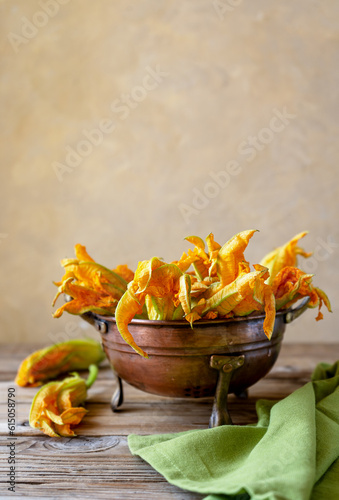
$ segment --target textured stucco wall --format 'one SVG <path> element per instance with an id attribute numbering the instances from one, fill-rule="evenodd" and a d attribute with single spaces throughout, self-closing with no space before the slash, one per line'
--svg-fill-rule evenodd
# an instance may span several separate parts
<path id="1" fill-rule="evenodd" d="M 1 283 L 1 342 L 27 342 L 31 340 L 48 343 L 82 333 L 79 318 L 67 316 L 55 321 L 51 316 L 51 300 L 56 290 L 51 281 L 61 278 L 60 258 L 73 255 L 73 245 L 80 241 L 98 261 L 112 268 L 123 262 L 135 268 L 137 261 L 156 255 L 172 261 L 188 248 L 182 238 L 193 233 L 205 237 L 211 230 L 221 244 L 242 229 L 258 228 L 246 255 L 255 264 L 262 255 L 304 229 L 310 231 L 302 246 L 317 253 L 308 269 L 316 272 L 315 283 L 329 293 L 335 314 L 325 314 L 324 321 L 315 323 L 316 311 L 310 311 L 287 330 L 286 341 L 339 341 L 337 324 L 339 231 L 338 226 L 338 170 L 339 6 L 337 0 L 222 0 L 215 2 L 208 0 L 114 0 L 4 0 L 0 2 L 1 44 L 1 223 L 0 227 Z M 91 131 L 94 145 L 83 142 Z M 210 184 L 218 174 L 221 185 Z"/>

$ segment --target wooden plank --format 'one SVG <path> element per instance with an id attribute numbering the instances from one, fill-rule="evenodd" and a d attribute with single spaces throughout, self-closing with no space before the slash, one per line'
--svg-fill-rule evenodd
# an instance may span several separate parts
<path id="1" fill-rule="evenodd" d="M 193 429 L 207 429 L 212 407 L 212 398 L 189 401 L 180 399 L 171 400 L 167 403 L 157 402 L 152 403 L 136 402 L 126 402 L 120 411 L 113 414 L 108 403 L 87 403 L 86 407 L 89 411 L 82 423 L 78 426 L 76 431 L 79 436 L 102 436 L 119 434 L 126 435 L 133 433 L 142 434 L 177 432 Z M 229 398 L 229 409 L 234 423 L 241 425 L 256 422 L 255 404 L 259 397 L 251 396 L 246 400 L 239 399 L 232 395 Z M 18 435 L 23 436 L 40 435 L 39 431 L 31 428 L 28 424 L 28 419 L 30 403 L 17 404 L 17 424 L 16 431 Z M 0 405 L 0 434 L 5 436 L 8 432 L 6 422 L 7 409 L 4 405 Z M 287 385 L 284 392 L 280 387 L 280 396 L 284 397 L 303 384 Z M 277 395 L 276 385 L 272 385 L 270 399 L 280 399 Z M 260 398 L 267 398 L 269 393 L 265 392 L 259 395 Z"/>
<path id="2" fill-rule="evenodd" d="M 52 439 L 41 435 L 22 438 L 18 441 L 16 449 L 19 467 L 18 481 L 16 491 L 17 495 L 51 498 L 70 497 L 75 498 L 150 499 L 169 498 L 177 500 L 195 500 L 203 498 L 203 496 L 185 492 L 167 483 L 165 479 L 146 463 L 137 457 L 132 456 L 128 448 L 126 436 L 84 437 L 73 439 L 64 438 Z M 7 455 L 6 443 L 4 439 L 0 446 L 0 464 L 1 478 L 5 477 L 7 472 L 5 464 Z M 1 489 L 6 497 L 6 485 L 2 479 Z M 12 496 L 10 491 L 7 496 Z"/>
<path id="3" fill-rule="evenodd" d="M 51 498 L 145 499 L 199 500 L 204 496 L 182 491 L 170 485 L 146 463 L 130 454 L 127 444 L 127 437 L 130 433 L 145 434 L 172 432 L 207 428 L 212 406 L 212 397 L 197 400 L 166 398 L 148 394 L 124 384 L 125 401 L 119 412 L 112 414 L 109 403 L 115 384 L 112 372 L 107 363 L 100 370 L 98 379 L 89 392 L 87 403 L 88 414 L 77 428 L 78 437 L 74 439 L 52 439 L 29 427 L 27 420 L 31 403 L 37 388 L 16 388 L 17 440 L 16 448 L 19 472 L 16 493 L 8 492 L 4 480 L 8 471 L 7 461 L 8 451 L 6 447 L 8 440 L 6 395 L 8 387 L 14 387 L 13 380 L 21 360 L 38 346 L 2 346 L 0 357 L 0 391 L 2 395 L 0 403 L 0 449 L 1 497 L 21 498 L 27 496 L 34 499 Z M 339 344 L 325 345 L 285 344 L 272 371 L 249 390 L 249 398 L 245 400 L 238 399 L 232 394 L 229 398 L 229 409 L 235 424 L 255 423 L 256 419 L 255 405 L 258 398 L 281 399 L 308 382 L 312 371 L 319 361 L 334 362 L 338 357 Z"/>
<path id="4" fill-rule="evenodd" d="M 316 364 L 322 361 L 333 362 L 337 360 L 339 356 L 339 343 L 335 343 L 323 344 L 319 343 L 311 344 L 283 344 L 278 359 L 273 370 L 277 367 L 287 365 L 306 369 L 312 371 Z M 21 362 L 27 355 L 40 348 L 44 347 L 44 345 L 24 345 L 1 345 L 0 350 L 0 380 L 13 380 Z M 107 360 L 100 366 L 109 369 Z"/>
<path id="5" fill-rule="evenodd" d="M 193 399 L 165 398 L 145 393 L 125 384 L 125 400 L 119 412 L 113 414 L 109 406 L 111 381 L 101 381 L 100 386 L 106 385 L 106 391 L 90 391 L 86 406 L 89 412 L 83 422 L 77 427 L 79 435 L 104 435 L 117 434 L 126 435 L 130 433 L 148 434 L 155 432 L 175 432 L 197 428 L 207 428 L 212 406 L 212 398 Z M 308 377 L 303 378 L 282 379 L 263 379 L 249 390 L 250 397 L 246 400 L 238 399 L 233 395 L 229 396 L 229 408 L 235 423 L 242 424 L 256 421 L 255 403 L 258 398 L 282 399 L 308 381 Z M 28 418 L 31 402 L 37 388 L 20 388 L 16 395 L 17 431 L 20 435 L 33 435 L 39 432 L 28 426 Z M 0 434 L 7 434 L 6 418 L 7 406 L 0 403 Z M 12 384 L 2 383 L 0 387 L 4 388 Z"/>
<path id="6" fill-rule="evenodd" d="M 250 395 L 258 397 L 283 397 L 310 380 L 310 373 L 301 372 L 296 374 L 287 373 L 289 377 L 284 374 L 279 374 L 276 376 L 268 376 L 249 388 Z M 87 403 L 96 403 L 109 404 L 116 385 L 113 380 L 107 379 L 98 381 L 89 389 L 88 394 Z M 129 402 L 157 403 L 166 404 L 170 404 L 175 398 L 163 397 L 143 392 L 124 383 L 124 396 L 125 402 L 122 408 Z M 17 404 L 31 403 L 34 396 L 39 388 L 21 388 L 17 387 L 11 382 L 0 382 L 0 393 L 6 395 L 9 387 L 15 387 Z M 183 401 L 198 401 L 193 399 Z M 207 397 L 200 400 L 208 399 Z"/>

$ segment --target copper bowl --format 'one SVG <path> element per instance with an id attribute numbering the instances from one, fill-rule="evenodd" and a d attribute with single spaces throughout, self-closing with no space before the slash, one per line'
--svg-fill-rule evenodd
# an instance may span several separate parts
<path id="1" fill-rule="evenodd" d="M 133 319 L 129 325 L 129 329 L 136 343 L 150 355 L 148 359 L 141 357 L 123 340 L 116 326 L 115 318 L 89 313 L 83 315 L 84 319 L 94 325 L 100 333 L 104 350 L 111 365 L 118 378 L 143 391 L 163 396 L 193 398 L 215 396 L 215 416 L 211 418 L 210 426 L 230 423 L 226 407 L 227 393 L 240 394 L 267 374 L 274 364 L 278 356 L 286 325 L 302 314 L 307 307 L 308 297 L 297 308 L 277 312 L 272 339 L 268 340 L 263 331 L 264 315 L 255 315 L 224 320 L 200 320 L 194 323 L 192 329 L 187 321 L 160 321 Z M 113 411 L 122 403 L 122 385 L 119 379 L 119 387 L 112 400 Z"/>

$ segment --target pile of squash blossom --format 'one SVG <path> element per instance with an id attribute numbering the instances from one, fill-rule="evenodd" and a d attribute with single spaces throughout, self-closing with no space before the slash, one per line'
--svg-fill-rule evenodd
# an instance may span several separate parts
<path id="1" fill-rule="evenodd" d="M 308 233 L 302 232 L 283 245 L 266 255 L 259 264 L 255 264 L 252 271 L 244 256 L 245 249 L 256 230 L 247 230 L 237 234 L 222 246 L 215 241 L 212 233 L 207 236 L 206 243 L 200 237 L 190 236 L 185 239 L 195 247 L 183 253 L 180 259 L 167 263 L 156 257 L 138 263 L 135 274 L 125 265 L 121 265 L 113 270 L 108 269 L 95 262 L 88 254 L 85 247 L 79 244 L 75 246 L 76 259 L 63 259 L 61 263 L 65 270 L 65 274 L 60 282 L 56 283 L 58 290 L 53 305 L 61 294 L 67 294 L 73 299 L 57 309 L 53 316 L 60 317 L 64 311 L 74 314 L 83 314 L 90 311 L 98 314 L 115 316 L 117 326 L 122 337 L 135 351 L 145 357 L 149 357 L 135 342 L 127 326 L 134 317 L 155 320 L 173 320 L 186 319 L 191 325 L 200 319 L 230 318 L 265 313 L 263 329 L 269 340 L 273 331 L 276 311 L 287 308 L 303 297 L 310 297 L 308 308 L 320 307 L 316 320 L 322 319 L 321 307 L 323 302 L 331 313 L 330 301 L 324 292 L 312 284 L 312 274 L 306 274 L 297 267 L 297 256 L 307 257 L 311 255 L 298 246 L 298 241 Z"/>

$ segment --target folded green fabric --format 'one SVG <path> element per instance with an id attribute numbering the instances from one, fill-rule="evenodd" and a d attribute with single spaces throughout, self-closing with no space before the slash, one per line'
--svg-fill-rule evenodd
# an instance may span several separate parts
<path id="1" fill-rule="evenodd" d="M 319 364 L 312 375 L 312 381 L 279 402 L 261 400 L 257 402 L 258 424 L 244 426 L 230 425 L 204 430 L 197 430 L 173 434 L 144 436 L 130 435 L 128 441 L 131 452 L 147 461 L 171 483 L 184 489 L 208 495 L 205 500 L 246 499 L 275 500 L 334 500 L 339 498 L 339 361 L 332 366 L 324 363 Z"/>

